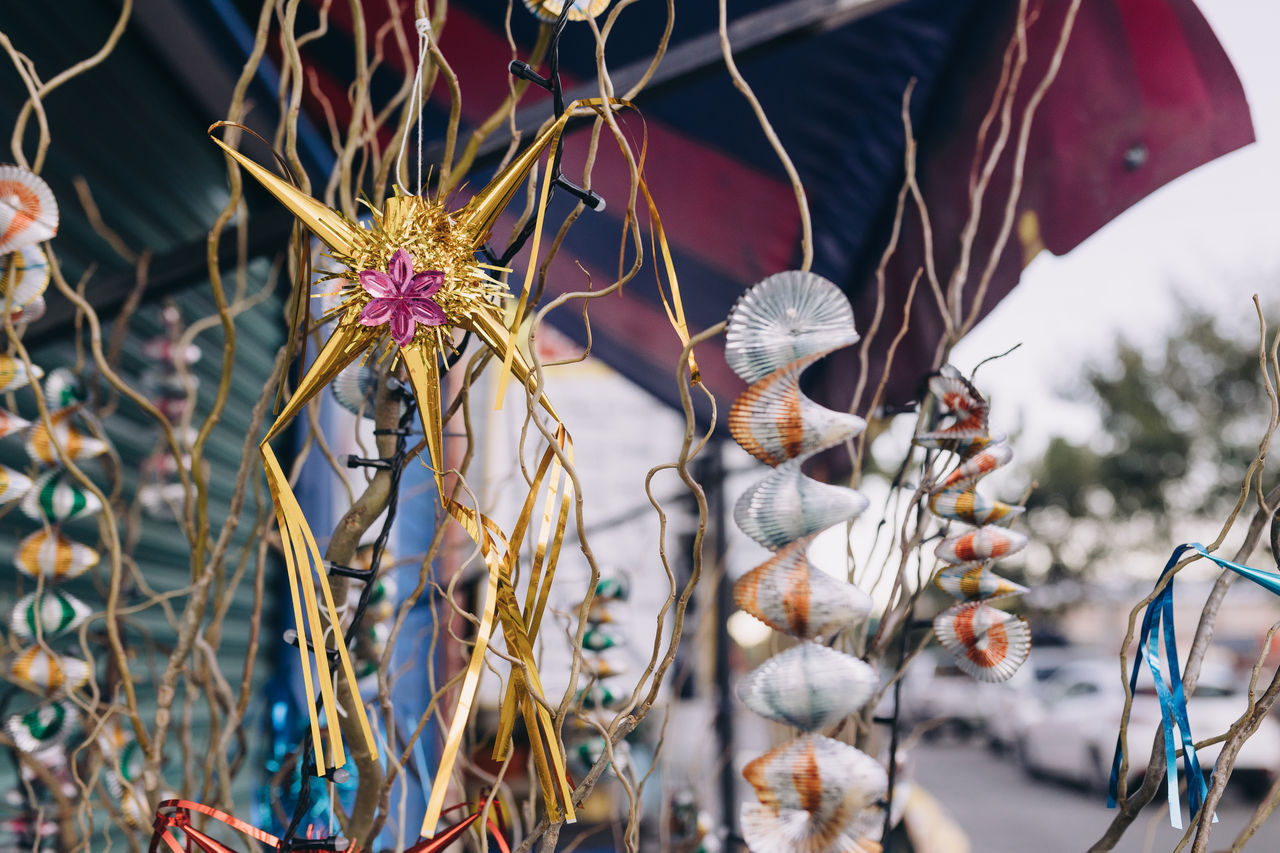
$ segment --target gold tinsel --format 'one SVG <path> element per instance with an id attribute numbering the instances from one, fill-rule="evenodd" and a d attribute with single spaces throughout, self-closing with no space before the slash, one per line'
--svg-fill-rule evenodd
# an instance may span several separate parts
<path id="1" fill-rule="evenodd" d="M 367 228 L 349 220 L 353 237 L 350 255 L 331 250 L 330 256 L 346 268 L 330 277 L 344 280 L 340 302 L 324 316 L 324 320 L 361 312 L 371 297 L 359 283 L 359 273 L 365 270 L 387 270 L 392 256 L 402 247 L 412 257 L 415 271 L 438 270 L 444 274 L 443 284 L 431 297 L 442 309 L 448 322 L 443 326 L 417 325 L 414 341 L 430 345 L 442 354 L 452 348 L 448 335 L 454 327 L 510 297 L 506 285 L 487 271 L 508 271 L 475 261 L 474 236 L 458 226 L 440 201 L 411 196 L 404 214 L 393 219 L 371 207 L 371 223 Z M 384 332 L 381 337 L 389 340 L 389 335 Z"/>

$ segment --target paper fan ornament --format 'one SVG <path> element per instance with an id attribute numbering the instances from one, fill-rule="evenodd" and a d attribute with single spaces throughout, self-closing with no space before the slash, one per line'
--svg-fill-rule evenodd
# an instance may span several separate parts
<path id="1" fill-rule="evenodd" d="M 597 625 L 590 628 L 584 633 L 583 641 L 584 649 L 597 652 L 620 646 L 623 642 L 623 637 Z"/>
<path id="2" fill-rule="evenodd" d="M 26 475 L 12 469 L 0 466 L 0 504 L 4 504 L 21 499 L 31 490 L 33 483 Z"/>
<path id="3" fill-rule="evenodd" d="M 577 771 L 583 775 L 587 774 L 606 752 L 604 739 L 597 736 L 587 738 L 576 745 L 571 756 L 576 759 Z"/>
<path id="4" fill-rule="evenodd" d="M 579 690 L 575 701 L 580 703 L 584 709 L 595 710 L 607 708 L 611 709 L 620 707 L 630 700 L 630 692 L 621 690 L 610 680 L 596 682 Z"/>
<path id="5" fill-rule="evenodd" d="M 800 392 L 799 377 L 805 364 L 778 371 L 755 383 L 734 402 L 729 415 L 729 430 L 737 442 L 760 461 L 776 466 L 790 459 L 802 459 L 860 434 L 867 426 L 863 419 L 852 414 L 830 410 L 813 402 Z"/>
<path id="6" fill-rule="evenodd" d="M 41 637 L 46 641 L 71 632 L 80 626 L 91 612 L 88 606 L 72 595 L 56 590 L 46 590 L 42 593 L 31 593 L 16 602 L 10 618 L 10 628 L 15 635 L 26 641 L 34 640 L 38 630 Z"/>
<path id="7" fill-rule="evenodd" d="M 22 361 L 10 355 L 0 354 L 0 392 L 13 391 L 23 387 L 31 381 L 33 375 L 29 375 L 25 365 Z M 33 365 L 34 378 L 38 380 L 43 376 L 43 372 L 37 365 Z"/>
<path id="8" fill-rule="evenodd" d="M 743 532 L 777 554 L 736 582 L 733 596 L 740 607 L 770 626 L 805 641 L 767 660 L 740 680 L 736 691 L 741 702 L 761 716 L 804 731 L 816 732 L 834 725 L 866 704 L 878 685 L 878 674 L 862 660 L 811 641 L 863 620 L 872 606 L 869 597 L 855 586 L 815 570 L 804 556 L 809 542 L 823 530 L 859 516 L 868 506 L 867 498 L 855 490 L 819 482 L 803 474 L 801 463 L 812 454 L 859 434 L 866 427 L 861 418 L 821 407 L 800 393 L 800 374 L 824 355 L 858 341 L 850 303 L 834 284 L 812 273 L 793 271 L 773 275 L 750 288 L 732 309 L 726 329 L 725 355 L 729 366 L 749 384 L 730 410 L 730 431 L 743 449 L 776 469 L 748 488 L 735 504 L 734 519 Z M 752 853 L 823 853 L 853 849 L 847 831 L 859 814 L 883 794 L 888 777 L 878 761 L 846 744 L 810 733 L 783 744 L 747 764 L 742 774 L 755 789 L 759 802 L 742 805 L 743 834 Z"/>
<path id="9" fill-rule="evenodd" d="M 13 413 L 0 408 L 0 438 L 20 432 L 30 426 L 31 422 Z"/>
<path id="10" fill-rule="evenodd" d="M 783 548 L 771 559 L 745 574 L 734 584 L 734 600 L 739 607 L 775 630 L 806 640 L 829 636 L 864 621 L 872 607 L 872 599 L 858 587 L 833 577 L 811 566 L 806 558 L 806 551 L 811 539 L 801 539 Z"/>
<path id="11" fill-rule="evenodd" d="M 27 536 L 19 542 L 14 555 L 14 565 L 19 571 L 32 578 L 42 575 L 55 582 L 70 580 L 80 576 L 100 561 L 97 552 L 51 529 L 41 529 Z"/>
<path id="12" fill-rule="evenodd" d="M 78 688 L 87 683 L 91 673 L 88 664 L 83 660 L 50 652 L 42 648 L 33 647 L 19 654 L 11 663 L 10 674 L 12 680 L 33 686 L 43 691 L 53 692 L 65 688 Z"/>
<path id="13" fill-rule="evenodd" d="M 825 853 L 832 850 L 850 850 L 856 839 L 847 834 L 858 815 L 884 796 L 888 782 L 886 770 L 879 762 L 848 744 L 825 737 L 807 734 L 773 749 L 745 766 L 742 774 L 755 790 L 759 804 L 743 803 L 741 810 L 743 835 L 753 853 Z"/>
<path id="14" fill-rule="evenodd" d="M 988 562 L 968 563 L 951 566 L 941 569 L 935 579 L 936 586 L 956 598 L 964 601 L 991 600 L 1008 596 L 1025 594 L 1029 589 L 1021 585 L 1000 577 L 989 570 L 992 563 Z"/>
<path id="15" fill-rule="evenodd" d="M 356 363 L 344 368 L 334 379 L 331 388 L 334 397 L 341 406 L 353 414 L 365 417 L 372 418 L 374 413 L 374 403 L 381 375 L 373 365 Z"/>
<path id="16" fill-rule="evenodd" d="M 62 469 L 51 469 L 37 478 L 22 499 L 21 507 L 24 514 L 33 521 L 58 523 L 94 514 L 102 510 L 101 502 L 94 493 L 86 489 Z"/>
<path id="17" fill-rule="evenodd" d="M 80 461 L 106 453 L 109 448 L 105 442 L 89 434 L 72 421 L 77 410 L 74 406 L 50 413 L 49 420 L 52 426 L 52 431 L 46 427 L 43 421 L 35 422 L 27 436 L 26 449 L 32 461 L 44 465 L 58 465 L 60 461 L 55 445 L 55 441 L 71 460 Z"/>
<path id="18" fill-rule="evenodd" d="M 18 250 L 7 257 L 0 256 L 0 298 L 8 298 L 11 311 L 19 311 L 40 298 L 47 288 L 50 278 L 50 269 L 43 250 L 39 246 L 31 245 Z"/>
<path id="19" fill-rule="evenodd" d="M 602 574 L 596 585 L 594 596 L 595 600 L 602 601 L 625 601 L 629 599 L 630 593 L 630 582 L 626 576 L 615 569 L 606 574 Z"/>
<path id="20" fill-rule="evenodd" d="M 607 658 L 603 658 L 592 665 L 592 674 L 603 680 L 623 675 L 630 671 L 630 668 L 625 661 L 615 660 Z"/>
<path id="21" fill-rule="evenodd" d="M 940 613 L 933 622 L 934 632 L 942 646 L 955 657 L 961 669 L 979 680 L 991 682 L 1006 681 L 1025 661 L 1030 651 L 1030 628 L 1026 621 L 979 601 L 955 605 Z"/>
<path id="22" fill-rule="evenodd" d="M 180 366 L 188 367 L 198 362 L 202 356 L 202 349 L 194 343 L 178 348 L 178 342 L 169 336 L 161 336 L 145 341 L 142 346 L 143 354 L 152 359 L 163 362 L 175 367 Z"/>
<path id="23" fill-rule="evenodd" d="M 23 307 L 12 311 L 10 315 L 12 323 L 16 326 L 23 323 L 34 323 L 45 315 L 47 308 L 44 296 L 38 296 Z"/>
<path id="24" fill-rule="evenodd" d="M 129 790 L 138 784 L 145 768 L 145 754 L 140 745 L 129 733 L 125 732 L 122 741 L 117 748 L 110 752 L 103 752 L 107 765 L 106 781 L 108 788 L 117 799 L 122 799 Z"/>
<path id="25" fill-rule="evenodd" d="M 34 244 L 48 240 L 56 235 L 59 222 L 58 208 L 52 192 L 45 181 L 27 169 L 12 165 L 0 166 L 0 256 Z"/>
<path id="26" fill-rule="evenodd" d="M 814 643 L 802 643 L 769 659 L 739 680 L 736 690 L 739 699 L 756 714 L 801 730 L 815 732 L 831 726 L 860 709 L 871 697 L 879 683 L 879 677 L 874 668 L 857 658 Z"/>
<path id="27" fill-rule="evenodd" d="M 81 380 L 71 369 L 63 367 L 53 369 L 44 380 L 43 388 L 47 404 L 51 410 L 59 410 L 85 402 L 87 398 L 84 386 Z"/>
<path id="28" fill-rule="evenodd" d="M 961 563 L 1005 557 L 1021 551 L 1027 545 L 1027 536 L 999 527 L 987 525 L 975 530 L 943 540 L 935 549 L 936 556 L 943 561 L 951 563 Z"/>
<path id="29" fill-rule="evenodd" d="M 999 501 L 988 500 L 971 487 L 957 490 L 949 490 L 933 495 L 929 501 L 930 510 L 938 517 L 974 525 L 1005 523 L 1024 511 L 1023 507 L 1011 506 Z"/>
<path id="30" fill-rule="evenodd" d="M 940 405 L 943 422 L 934 429 L 916 434 L 915 441 L 923 446 L 946 448 L 953 442 L 981 440 L 988 435 L 987 421 L 989 408 L 987 402 L 970 382 L 953 369 L 947 368 L 929 379 L 929 390 Z"/>
<path id="31" fill-rule="evenodd" d="M 746 291 L 731 311 L 725 344 L 726 359 L 732 370 L 748 383 L 757 383 L 778 370 L 812 362 L 826 354 L 851 345 L 859 340 L 848 299 L 829 281 L 813 273 L 790 271 L 768 277 Z"/>
<path id="32" fill-rule="evenodd" d="M 966 455 L 957 467 L 946 477 L 935 491 L 940 492 L 957 489 L 965 489 L 975 484 L 982 478 L 1010 462 L 1013 454 L 1007 443 L 990 443 L 978 451 Z"/>
<path id="33" fill-rule="evenodd" d="M 11 716 L 5 720 L 5 731 L 18 749 L 27 753 L 36 753 L 65 743 L 78 722 L 78 714 L 74 705 L 66 700 L 62 700 L 42 705 L 24 714 Z"/>
<path id="34" fill-rule="evenodd" d="M 738 500 L 734 509 L 734 519 L 741 530 L 764 547 L 776 550 L 798 539 L 810 536 L 837 524 L 856 518 L 869 506 L 867 498 L 855 490 L 818 482 L 803 474 L 798 463 L 792 461 L 780 466 L 764 479 L 752 485 Z"/>
<path id="35" fill-rule="evenodd" d="M 136 736 L 129 725 L 116 716 L 97 735 L 96 742 L 108 769 L 115 768 L 122 768 L 130 766 L 131 760 L 128 754 L 136 751 Z"/>

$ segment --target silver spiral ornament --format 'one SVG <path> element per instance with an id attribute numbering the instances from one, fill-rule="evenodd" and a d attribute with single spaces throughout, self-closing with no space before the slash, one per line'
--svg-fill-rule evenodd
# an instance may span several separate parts
<path id="1" fill-rule="evenodd" d="M 728 414 L 731 434 L 744 449 L 776 470 L 747 489 L 735 504 L 734 519 L 741 529 L 775 555 L 736 581 L 733 595 L 738 606 L 770 627 L 798 639 L 799 644 L 767 660 L 738 682 L 737 697 L 754 713 L 805 732 L 748 763 L 742 773 L 755 790 L 758 801 L 741 806 L 743 836 L 753 853 L 828 853 L 869 850 L 879 846 L 861 836 L 858 818 L 886 794 L 887 774 L 881 763 L 850 745 L 821 734 L 866 704 L 878 686 L 878 672 L 864 661 L 834 649 L 824 642 L 868 616 L 872 599 L 854 585 L 821 572 L 806 561 L 805 550 L 819 532 L 861 515 L 869 501 L 856 490 L 821 483 L 804 475 L 800 465 L 808 457 L 858 435 L 866 426 L 860 417 L 823 408 L 801 393 L 800 377 L 804 369 L 829 353 L 858 341 L 850 302 L 834 284 L 812 273 L 793 271 L 770 276 L 749 289 L 732 309 L 727 325 L 725 351 L 729 366 L 750 385 L 737 399 Z"/>

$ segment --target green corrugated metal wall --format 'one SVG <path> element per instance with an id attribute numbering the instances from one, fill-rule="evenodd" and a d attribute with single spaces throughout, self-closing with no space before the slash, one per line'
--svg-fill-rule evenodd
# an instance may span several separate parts
<path id="1" fill-rule="evenodd" d="M 215 537 L 224 524 L 252 409 L 265 384 L 276 350 L 282 342 L 281 299 L 274 295 L 236 318 L 237 344 L 231 396 L 205 450 L 210 467 L 210 518 Z M 146 581 L 157 593 L 181 589 L 190 583 L 189 545 L 175 522 L 144 516 L 134 556 Z M 130 502 L 136 495 L 141 464 L 156 446 L 160 435 L 152 420 L 136 405 L 124 399 L 103 424 L 123 462 L 123 499 Z M 249 637 L 248 627 L 253 601 L 253 568 L 238 588 L 226 619 L 218 655 L 222 671 L 235 690 L 238 686 Z M 38 528 L 11 504 L 0 518 L 0 607 L 6 609 L 34 584 L 15 570 L 11 557 L 18 540 Z M 159 305 L 143 305 L 131 320 L 119 370 L 136 388 L 143 372 L 155 363 L 142 355 L 141 343 L 162 333 Z M 217 387 L 222 357 L 222 331 L 217 325 L 196 339 L 204 354 L 192 371 L 200 379 L 195 425 L 208 413 Z M 254 682 L 259 687 L 275 662 L 281 609 L 273 570 L 269 566 L 261 649 Z M 161 648 L 170 647 L 175 633 L 158 605 L 128 617 L 126 643 L 130 650 L 145 649 L 144 636 Z M 141 652 L 130 672 L 142 675 L 139 691 L 144 720 L 151 722 L 155 705 L 153 678 L 164 665 L 164 657 L 154 650 Z M 107 577 L 105 560 L 90 573 L 61 586 L 99 612 L 104 608 Z M 174 299 L 187 323 L 216 312 L 207 282 L 178 293 Z M 69 339 L 34 350 L 31 358 L 47 371 L 76 362 L 75 342 Z M 36 471 L 24 452 L 21 436 L 0 439 L 0 463 L 30 473 Z M 183 700 L 181 692 L 175 706 L 165 782 L 171 787 L 180 788 L 181 779 L 176 744 Z M 100 549 L 97 519 L 91 518 L 71 522 L 63 527 L 71 538 Z M 209 736 L 209 712 L 203 701 L 195 703 L 191 734 L 199 752 L 204 752 Z M 257 759 L 251 755 L 236 782 L 236 801 L 242 806 L 247 805 Z M 24 388 L 11 395 L 19 415 L 35 419 L 33 394 Z M 262 287 L 270 270 L 265 260 L 250 265 L 249 292 Z M 255 507 L 249 500 L 234 542 L 238 546 L 247 542 Z M 8 702 L 9 710 L 20 711 L 39 703 L 38 698 L 21 691 Z M 81 464 L 98 485 L 104 485 L 103 467 L 96 459 Z M 18 787 L 12 766 L 5 766 L 0 781 L 3 791 Z M 108 651 L 104 643 L 98 651 L 98 679 L 106 677 Z M 59 651 L 76 647 L 75 639 L 52 641 Z M 135 589 L 126 595 L 126 606 L 143 599 Z M 104 633 L 100 618 L 91 627 L 90 637 Z M 246 727 L 253 726 L 255 706 L 251 705 Z M 179 614 L 186 598 L 171 601 Z M 183 797 L 197 797 L 198 791 L 178 791 Z M 123 506 L 116 506 L 118 517 L 124 517 Z M 259 477 L 255 452 L 254 475 Z"/>

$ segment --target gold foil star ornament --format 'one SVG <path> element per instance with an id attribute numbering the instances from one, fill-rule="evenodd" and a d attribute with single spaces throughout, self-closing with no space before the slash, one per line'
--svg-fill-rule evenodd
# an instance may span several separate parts
<path id="1" fill-rule="evenodd" d="M 549 712 L 529 695 L 543 692 L 532 650 L 546 602 L 573 497 L 559 453 L 572 460 L 572 440 L 542 390 L 537 391 L 538 402 L 556 421 L 556 448 L 547 447 L 509 539 L 490 518 L 449 498 L 445 490 L 439 361 L 451 349 L 453 330 L 471 331 L 520 382 L 530 385 L 530 368 L 514 342 L 533 276 L 528 276 L 510 329 L 501 309 L 508 290 L 475 255 L 488 239 L 497 217 L 527 178 L 543 152 L 556 145 L 568 119 L 579 109 L 604 110 L 605 101 L 575 101 L 537 140 L 463 206 L 450 212 L 443 199 L 409 195 L 389 197 L 367 227 L 320 203 L 215 137 L 216 143 L 299 219 L 343 266 L 338 305 L 325 316 L 338 323 L 259 446 L 283 541 L 306 690 L 313 691 L 312 658 L 332 747 L 331 762 L 323 760 L 318 713 L 311 707 L 311 725 L 318 767 L 341 767 L 345 759 L 327 651 L 326 620 L 331 629 L 338 670 L 355 697 L 356 680 L 319 548 L 270 443 L 316 394 L 357 358 L 393 345 L 414 390 L 441 504 L 478 545 L 489 571 L 479 630 L 436 773 L 422 834 L 433 835 L 479 682 L 484 657 L 495 623 L 501 623 L 508 650 L 523 665 L 514 668 L 504 700 L 495 755 L 507 755 L 517 711 L 524 716 L 550 818 L 574 820 L 562 749 Z M 540 496 L 545 494 L 528 595 L 522 608 L 510 581 Z M 531 251 L 536 259 L 549 181 L 543 180 Z M 378 752 L 363 706 L 356 698 L 358 725 L 370 751 Z M 321 619 L 321 600 L 328 619 Z"/>

